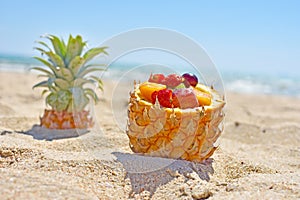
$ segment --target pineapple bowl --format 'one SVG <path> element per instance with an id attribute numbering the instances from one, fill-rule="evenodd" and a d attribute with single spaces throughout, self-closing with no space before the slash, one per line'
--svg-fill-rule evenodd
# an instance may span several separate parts
<path id="1" fill-rule="evenodd" d="M 160 74 L 155 74 L 151 75 L 148 81 L 134 85 L 134 89 L 130 94 L 128 109 L 128 122 L 126 132 L 129 138 L 130 146 L 133 152 L 153 156 L 200 162 L 208 158 L 213 154 L 217 147 L 215 143 L 223 130 L 222 123 L 224 116 L 223 109 L 225 105 L 224 98 L 219 95 L 214 89 L 198 82 L 198 78 L 195 75 L 188 73 L 181 75 L 171 74 L 167 76 Z"/>

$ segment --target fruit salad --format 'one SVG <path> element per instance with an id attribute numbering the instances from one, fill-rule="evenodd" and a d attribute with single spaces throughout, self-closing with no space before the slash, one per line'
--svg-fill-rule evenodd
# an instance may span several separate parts
<path id="1" fill-rule="evenodd" d="M 158 101 L 160 105 L 166 108 L 180 108 L 182 109 L 193 108 L 201 106 L 209 106 L 212 100 L 212 96 L 207 89 L 205 85 L 198 83 L 198 79 L 196 75 L 189 73 L 185 73 L 181 75 L 174 74 L 170 74 L 166 76 L 162 74 L 151 74 L 148 80 L 140 85 L 139 88 L 141 95 L 143 99 L 154 104 L 154 103 Z"/>

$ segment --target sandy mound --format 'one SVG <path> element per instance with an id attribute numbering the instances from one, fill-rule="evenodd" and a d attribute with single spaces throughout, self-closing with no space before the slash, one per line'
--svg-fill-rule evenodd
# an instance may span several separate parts
<path id="1" fill-rule="evenodd" d="M 32 91 L 31 87 L 36 81 L 35 75 L 27 74 L 15 74 L 0 72 L 0 79 L 0 147 L 0 199 L 127 199 L 131 198 L 140 199 L 280 199 L 300 199 L 300 193 L 300 126 L 300 100 L 288 97 L 228 94 L 227 112 L 225 126 L 225 131 L 221 137 L 220 146 L 211 159 L 197 164 L 186 161 L 147 157 L 134 154 L 130 150 L 127 137 L 118 124 L 111 107 L 111 101 L 114 85 L 106 81 L 105 89 L 100 104 L 95 107 L 96 127 L 77 137 L 59 139 L 49 135 L 38 138 L 37 134 L 24 134 L 27 130 L 32 130 L 34 124 L 39 123 L 39 116 L 43 114 L 44 103 L 38 91 Z M 126 99 L 120 101 L 120 109 L 126 105 Z"/>

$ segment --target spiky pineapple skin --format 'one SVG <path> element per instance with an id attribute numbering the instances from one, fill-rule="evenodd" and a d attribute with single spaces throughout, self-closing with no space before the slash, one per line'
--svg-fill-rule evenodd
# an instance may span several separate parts
<path id="1" fill-rule="evenodd" d="M 222 127 L 219 126 L 224 117 L 223 110 L 225 103 L 220 97 L 215 94 L 215 100 L 212 106 L 199 107 L 191 109 L 169 108 L 164 108 L 159 105 L 158 100 L 154 105 L 140 98 L 139 86 L 135 86 L 134 91 L 130 93 L 130 97 L 128 109 L 128 121 L 126 133 L 128 134 L 131 149 L 136 153 L 141 153 L 146 155 L 186 160 L 200 162 L 210 157 L 216 149 L 215 143 L 222 131 Z"/>
<path id="2" fill-rule="evenodd" d="M 71 113 L 66 111 L 61 111 L 51 110 L 45 109 L 43 115 L 40 119 L 40 123 L 42 127 L 50 129 L 87 129 L 92 127 L 93 125 L 93 121 L 88 111 L 83 110 L 83 111 Z"/>

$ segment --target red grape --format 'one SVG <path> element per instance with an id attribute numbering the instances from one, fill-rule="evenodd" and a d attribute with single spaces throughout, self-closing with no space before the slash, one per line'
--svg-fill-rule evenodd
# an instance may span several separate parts
<path id="1" fill-rule="evenodd" d="M 198 79 L 196 75 L 190 73 L 186 73 L 181 76 L 186 80 L 184 82 L 187 88 L 189 85 L 190 85 L 194 87 L 198 84 Z"/>

